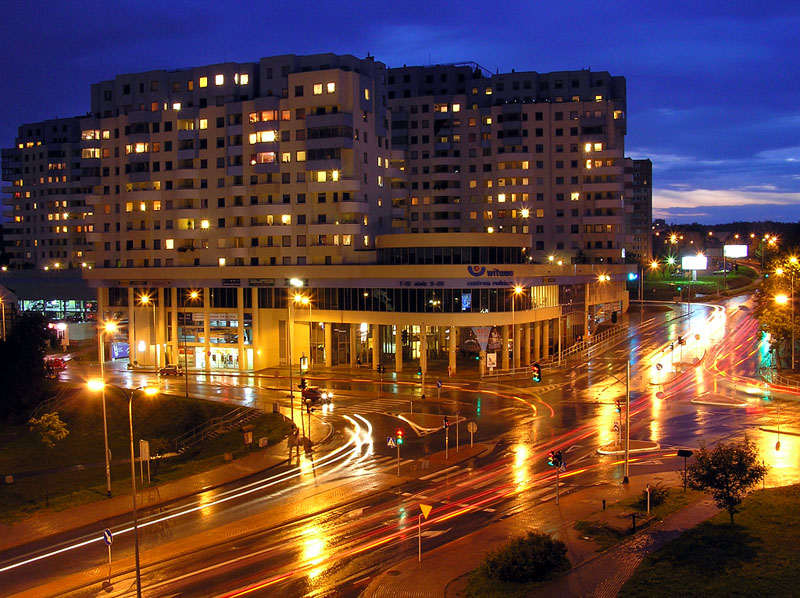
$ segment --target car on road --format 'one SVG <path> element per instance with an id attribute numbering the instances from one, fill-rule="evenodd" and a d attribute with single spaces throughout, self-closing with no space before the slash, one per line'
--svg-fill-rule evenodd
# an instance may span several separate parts
<path id="1" fill-rule="evenodd" d="M 333 394 L 332 392 L 322 388 L 313 386 L 309 386 L 302 390 L 302 397 L 305 402 L 328 404 L 333 401 Z"/>
<path id="2" fill-rule="evenodd" d="M 159 374 L 166 376 L 172 375 L 179 376 L 183 374 L 183 369 L 179 366 L 175 364 L 169 364 L 159 369 Z"/>

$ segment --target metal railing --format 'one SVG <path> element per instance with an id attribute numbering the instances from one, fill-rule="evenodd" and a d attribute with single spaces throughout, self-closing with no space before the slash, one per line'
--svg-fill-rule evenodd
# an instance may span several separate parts
<path id="1" fill-rule="evenodd" d="M 762 373 L 762 375 L 765 379 L 767 381 L 774 385 L 796 389 L 800 389 L 800 380 L 796 379 L 789 378 L 781 375 L 773 370 L 772 371 L 771 376 L 767 377 Z"/>
<path id="2" fill-rule="evenodd" d="M 56 395 L 39 403 L 29 414 L 29 418 L 38 418 L 43 414 L 53 412 L 56 407 L 76 397 L 80 392 L 80 388 L 68 387 L 62 387 Z"/>
<path id="3" fill-rule="evenodd" d="M 174 449 L 178 452 L 183 452 L 207 440 L 215 437 L 222 433 L 227 432 L 249 421 L 258 416 L 260 412 L 255 409 L 247 407 L 240 407 L 223 416 L 216 417 L 184 433 L 173 440 Z"/>

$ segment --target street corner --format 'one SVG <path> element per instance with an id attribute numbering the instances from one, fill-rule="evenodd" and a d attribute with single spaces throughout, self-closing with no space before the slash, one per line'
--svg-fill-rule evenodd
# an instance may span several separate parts
<path id="1" fill-rule="evenodd" d="M 637 440 L 630 440 L 628 452 L 631 454 L 636 453 L 641 453 L 659 450 L 661 445 L 653 441 Z M 616 442 L 601 446 L 597 449 L 597 453 L 603 455 L 625 455 L 625 443 L 616 443 Z"/>
<path id="2" fill-rule="evenodd" d="M 749 403 L 745 400 L 710 392 L 706 392 L 691 400 L 691 403 L 700 405 L 719 406 L 738 408 L 746 407 Z"/>
<path id="3" fill-rule="evenodd" d="M 396 418 L 406 421 L 418 436 L 422 436 L 436 432 L 448 426 L 453 426 L 467 420 L 463 416 L 449 415 L 442 415 L 427 413 L 416 413 L 405 412 L 396 414 Z"/>

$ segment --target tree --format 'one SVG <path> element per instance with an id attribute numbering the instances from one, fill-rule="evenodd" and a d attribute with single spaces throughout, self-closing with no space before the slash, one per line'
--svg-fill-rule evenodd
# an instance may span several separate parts
<path id="1" fill-rule="evenodd" d="M 31 418 L 28 423 L 30 431 L 36 433 L 44 447 L 45 466 L 43 470 L 46 500 L 46 505 L 49 509 L 49 498 L 47 482 L 48 452 L 50 449 L 54 448 L 56 443 L 64 439 L 69 433 L 66 425 L 60 418 L 57 412 L 43 414 L 39 419 Z"/>
<path id="2" fill-rule="evenodd" d="M 0 403 L 0 420 L 27 412 L 41 399 L 46 387 L 46 374 L 44 360 L 46 349 L 54 333 L 48 328 L 45 318 L 39 314 L 25 313 L 20 316 L 9 331 L 5 341 L 0 341 L 0 377 L 3 381 L 4 389 Z"/>
<path id="3" fill-rule="evenodd" d="M 763 479 L 768 471 L 768 467 L 758 462 L 758 451 L 754 442 L 745 436 L 742 442 L 733 441 L 727 444 L 721 442 L 710 452 L 702 443 L 699 451 L 694 456 L 694 460 L 687 470 L 688 485 L 693 489 L 711 494 L 717 506 L 728 511 L 732 524 L 738 506 L 751 488 Z"/>

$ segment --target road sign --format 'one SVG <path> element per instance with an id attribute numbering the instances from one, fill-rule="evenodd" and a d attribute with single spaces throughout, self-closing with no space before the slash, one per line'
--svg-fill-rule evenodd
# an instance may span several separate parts
<path id="1" fill-rule="evenodd" d="M 619 431 L 619 424 L 618 422 L 614 422 L 613 426 L 613 430 L 616 432 Z"/>
<path id="2" fill-rule="evenodd" d="M 110 529 L 107 528 L 103 530 L 103 539 L 105 543 L 109 546 L 111 546 L 113 539 L 112 533 Z"/>
<path id="3" fill-rule="evenodd" d="M 472 448 L 473 444 L 473 436 L 476 431 L 477 431 L 478 427 L 476 423 L 472 421 L 471 421 L 467 424 L 467 428 L 470 434 L 470 445 Z"/>
<path id="4" fill-rule="evenodd" d="M 442 387 L 442 382 L 441 380 L 437 380 L 437 387 L 440 388 Z"/>
<path id="5" fill-rule="evenodd" d="M 656 369 L 660 371 L 663 367 L 664 366 L 660 363 L 657 363 L 656 365 Z"/>
<path id="6" fill-rule="evenodd" d="M 387 447 L 394 448 L 398 445 L 397 444 L 394 437 L 387 437 Z"/>
<path id="7" fill-rule="evenodd" d="M 432 509 L 432 505 L 420 504 L 420 508 L 422 512 L 424 518 L 427 519 Z"/>

